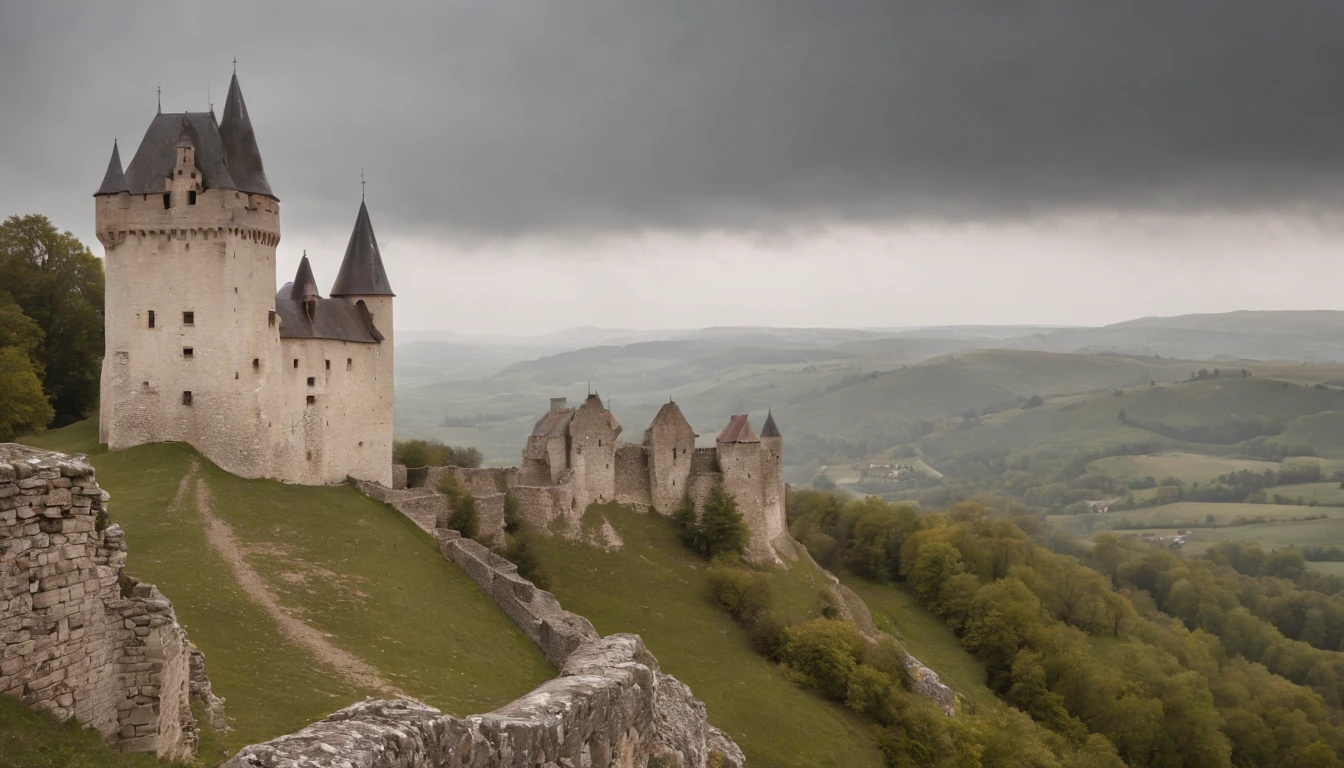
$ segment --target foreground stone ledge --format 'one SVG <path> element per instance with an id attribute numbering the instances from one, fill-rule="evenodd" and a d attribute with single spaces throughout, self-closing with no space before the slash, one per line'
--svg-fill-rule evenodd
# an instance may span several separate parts
<path id="1" fill-rule="evenodd" d="M 684 684 L 659 672 L 656 661 L 636 635 L 614 635 L 584 644 L 571 655 L 560 676 L 491 713 L 456 719 L 414 700 L 368 701 L 350 706 L 294 734 L 243 749 L 223 768 L 316 768 L 323 765 L 365 768 L 530 768 L 537 766 L 566 766 L 604 768 L 703 768 L 708 765 L 738 768 L 746 764 L 741 752 L 725 735 L 707 725 L 704 706 Z"/>

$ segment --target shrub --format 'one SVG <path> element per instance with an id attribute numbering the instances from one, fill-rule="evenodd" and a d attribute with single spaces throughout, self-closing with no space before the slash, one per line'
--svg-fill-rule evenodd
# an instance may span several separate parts
<path id="1" fill-rule="evenodd" d="M 818 609 L 820 613 L 824 618 L 833 619 L 839 619 L 844 616 L 845 610 L 843 602 L 834 589 L 828 588 L 824 588 L 819 592 L 818 603 Z"/>
<path id="2" fill-rule="evenodd" d="M 409 440 L 395 440 L 393 444 L 393 462 L 409 467 L 440 466 L 452 466 L 468 468 L 476 468 L 481 466 L 483 459 L 481 452 L 473 447 L 459 447 L 449 446 L 436 439 L 413 439 Z"/>
<path id="3" fill-rule="evenodd" d="M 515 533 L 521 530 L 522 526 L 519 509 L 519 503 L 515 497 L 511 494 L 505 494 L 503 511 L 504 527 L 504 531 L 509 534 Z"/>
<path id="4" fill-rule="evenodd" d="M 822 618 L 791 627 L 784 631 L 779 651 L 779 661 L 794 680 L 835 700 L 843 702 L 847 698 L 849 681 L 863 656 L 865 645 L 863 638 L 850 623 Z"/>
<path id="5" fill-rule="evenodd" d="M 708 577 L 711 593 L 718 605 L 726 610 L 741 623 L 751 625 L 758 615 L 770 608 L 773 598 L 769 578 L 763 573 L 735 567 L 715 566 L 709 569 Z"/>
<path id="6" fill-rule="evenodd" d="M 745 548 L 749 535 L 747 525 L 738 511 L 733 497 L 723 489 L 722 484 L 716 484 L 711 490 L 699 522 L 699 527 L 703 544 L 702 554 L 711 558 L 722 553 L 733 552 L 740 552 Z"/>
<path id="7" fill-rule="evenodd" d="M 509 544 L 501 554 L 516 566 L 519 575 L 527 579 L 540 589 L 548 589 L 550 585 L 550 576 L 544 569 L 532 546 L 532 534 L 526 527 L 520 527 L 510 537 Z"/>
<path id="8" fill-rule="evenodd" d="M 447 521 L 447 527 L 458 531 L 463 537 L 476 539 L 479 533 L 479 518 L 474 497 L 471 493 L 459 487 L 452 475 L 447 475 L 440 486 L 440 491 L 448 498 L 449 506 L 449 516 Z"/>
<path id="9" fill-rule="evenodd" d="M 772 660 L 778 660 L 785 633 L 789 626 L 788 622 L 772 610 L 767 609 L 757 614 L 754 621 L 749 629 L 749 638 L 753 648 L 756 652 Z"/>

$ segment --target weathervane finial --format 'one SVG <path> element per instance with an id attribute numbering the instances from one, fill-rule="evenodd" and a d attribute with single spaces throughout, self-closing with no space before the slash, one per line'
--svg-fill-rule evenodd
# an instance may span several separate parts
<path id="1" fill-rule="evenodd" d="M 159 83 L 156 88 L 157 104 L 157 110 L 160 115 L 162 113 L 161 100 L 161 83 Z"/>
<path id="2" fill-rule="evenodd" d="M 365 185 L 366 183 L 365 178 L 364 169 L 365 168 L 361 167 L 361 201 L 364 202 L 365 200 Z"/>
<path id="3" fill-rule="evenodd" d="M 236 56 L 234 57 L 233 58 L 233 74 L 236 78 L 237 66 L 237 60 Z"/>

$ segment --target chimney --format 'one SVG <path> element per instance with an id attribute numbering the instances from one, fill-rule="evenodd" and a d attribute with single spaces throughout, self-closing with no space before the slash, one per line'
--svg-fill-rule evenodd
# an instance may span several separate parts
<path id="1" fill-rule="evenodd" d="M 555 412 L 565 408 L 567 404 L 567 398 L 564 397 L 550 398 L 550 411 Z"/>

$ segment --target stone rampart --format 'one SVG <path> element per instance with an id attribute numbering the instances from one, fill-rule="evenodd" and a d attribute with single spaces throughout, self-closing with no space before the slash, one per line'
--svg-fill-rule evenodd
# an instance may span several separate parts
<path id="1" fill-rule="evenodd" d="M 244 748 L 222 768 L 317 768 L 323 766 L 358 766 L 362 768 L 533 768 L 537 766 L 583 766 L 587 768 L 744 768 L 745 757 L 729 736 L 708 724 L 705 707 L 685 685 L 665 673 L 637 635 L 619 634 L 602 638 L 587 620 L 562 608 L 555 596 L 518 575 L 516 566 L 481 544 L 441 526 L 436 531 L 442 553 L 463 569 L 540 648 L 561 675 L 492 713 L 456 719 L 412 699 L 360 702 L 290 735 Z"/>
<path id="2" fill-rule="evenodd" d="M 105 525 L 107 496 L 95 481 L 93 469 L 82 460 L 13 444 L 0 444 L 0 692 L 62 719 L 77 718 L 126 751 L 148 752 L 180 760 L 195 754 L 198 733 L 190 709 L 190 647 L 169 601 L 152 585 L 140 583 L 122 572 L 126 557 L 124 537 L 119 525 Z"/>

